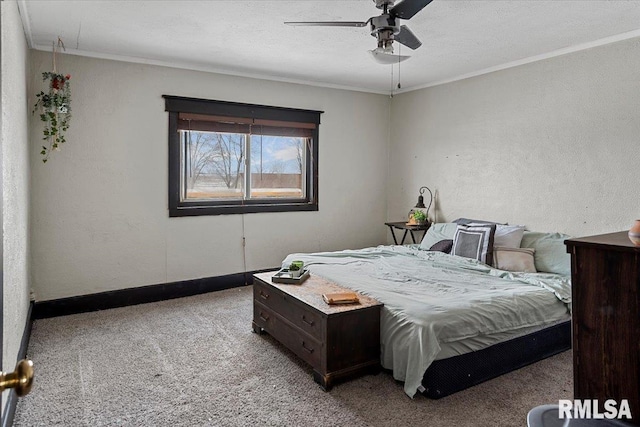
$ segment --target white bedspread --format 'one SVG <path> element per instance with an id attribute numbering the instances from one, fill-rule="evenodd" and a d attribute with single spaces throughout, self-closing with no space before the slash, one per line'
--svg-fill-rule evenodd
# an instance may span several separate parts
<path id="1" fill-rule="evenodd" d="M 441 342 L 450 342 L 480 335 L 554 323 L 566 317 L 571 299 L 570 278 L 549 273 L 512 273 L 491 268 L 474 260 L 405 246 L 381 246 L 374 248 L 307 254 L 291 254 L 282 262 L 285 267 L 294 259 L 302 259 L 313 273 L 377 299 L 384 304 L 381 317 L 381 365 L 392 370 L 394 378 L 404 382 L 404 390 L 411 398 L 416 393 L 426 369 L 437 358 Z"/>

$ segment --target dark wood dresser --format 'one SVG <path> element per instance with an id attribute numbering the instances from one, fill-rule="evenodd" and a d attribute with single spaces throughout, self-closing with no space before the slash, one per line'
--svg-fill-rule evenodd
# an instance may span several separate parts
<path id="1" fill-rule="evenodd" d="M 640 425 L 640 248 L 629 241 L 626 231 L 621 232 L 566 240 L 567 250 L 571 254 L 572 272 L 572 306 L 574 389 L 574 399 L 598 399 L 601 407 L 606 399 L 616 399 L 619 408 L 621 399 L 628 399 L 632 417 L 631 424 Z"/>
<path id="2" fill-rule="evenodd" d="M 314 368 L 314 379 L 327 391 L 331 388 L 335 380 L 353 376 L 367 372 L 377 372 L 380 368 L 380 311 L 382 304 L 371 298 L 359 294 L 360 303 L 348 305 L 327 305 L 322 298 L 323 293 L 343 292 L 351 291 L 312 274 L 302 285 L 295 285 L 274 283 L 270 280 L 274 272 L 268 272 L 254 275 L 254 307 L 253 330 L 257 333 L 267 332 Z"/>

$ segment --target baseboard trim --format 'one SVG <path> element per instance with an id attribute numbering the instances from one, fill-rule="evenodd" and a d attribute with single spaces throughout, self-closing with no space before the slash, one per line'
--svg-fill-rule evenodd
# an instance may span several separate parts
<path id="1" fill-rule="evenodd" d="M 20 346 L 17 357 L 17 361 L 27 357 L 27 353 L 33 322 L 33 316 L 34 302 L 31 300 L 28 310 Z M 18 398 L 14 389 L 10 389 L 6 404 L 3 412 L 2 413 L 2 427 L 11 427 L 13 424 Z"/>
<path id="2" fill-rule="evenodd" d="M 33 319 L 41 319 L 81 313 L 153 302 L 196 295 L 221 290 L 253 284 L 253 274 L 278 269 L 272 268 L 242 273 L 238 273 L 221 276 L 211 277 L 131 288 L 45 301 L 35 302 L 33 313 Z"/>

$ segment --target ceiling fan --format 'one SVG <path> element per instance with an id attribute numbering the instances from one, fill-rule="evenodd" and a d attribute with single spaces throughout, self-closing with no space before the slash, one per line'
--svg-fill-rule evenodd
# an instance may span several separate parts
<path id="1" fill-rule="evenodd" d="M 378 8 L 382 10 L 382 15 L 372 17 L 363 22 L 351 21 L 294 22 L 289 21 L 284 24 L 295 26 L 320 26 L 343 27 L 364 27 L 369 23 L 372 35 L 378 39 L 378 48 L 368 51 L 378 63 L 391 64 L 408 59 L 410 56 L 393 55 L 393 42 L 396 41 L 414 50 L 422 45 L 419 39 L 411 32 L 407 26 L 399 24 L 400 19 L 408 20 L 429 4 L 433 0 L 404 0 L 395 6 L 395 0 L 373 0 Z"/>

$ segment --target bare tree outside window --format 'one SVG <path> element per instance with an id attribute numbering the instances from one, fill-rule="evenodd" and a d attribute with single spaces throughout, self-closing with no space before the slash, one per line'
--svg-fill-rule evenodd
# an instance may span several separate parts
<path id="1" fill-rule="evenodd" d="M 275 160 L 273 161 L 272 161 L 268 168 L 268 173 L 273 174 L 284 174 L 287 166 L 285 161 L 281 160 Z"/>
<path id="2" fill-rule="evenodd" d="M 212 168 L 215 172 L 224 182 L 229 189 L 233 189 L 238 188 L 239 181 L 241 176 L 240 174 L 243 168 L 244 152 L 244 135 L 236 134 L 213 133 L 216 140 L 214 151 L 214 159 L 212 163 Z"/>
<path id="3" fill-rule="evenodd" d="M 187 131 L 184 136 L 186 146 L 185 155 L 187 159 L 186 181 L 187 187 L 187 198 L 236 197 L 241 196 L 241 180 L 244 170 L 244 134 Z"/>
<path id="4" fill-rule="evenodd" d="M 185 135 L 186 139 L 186 143 L 188 147 L 187 158 L 188 169 L 187 170 L 187 189 L 189 190 L 193 189 L 196 183 L 203 172 L 213 161 L 213 155 L 212 151 L 213 141 L 210 134 L 197 132 L 186 132 Z"/>
<path id="5" fill-rule="evenodd" d="M 298 168 L 297 170 L 301 175 L 303 171 L 304 151 L 305 138 L 289 138 L 291 143 L 295 147 L 296 151 L 296 159 Z"/>

